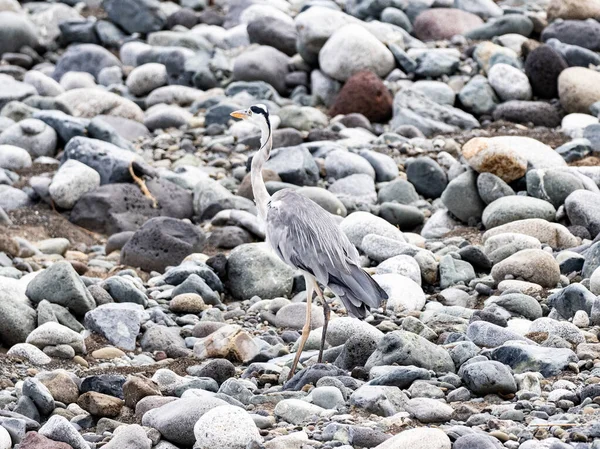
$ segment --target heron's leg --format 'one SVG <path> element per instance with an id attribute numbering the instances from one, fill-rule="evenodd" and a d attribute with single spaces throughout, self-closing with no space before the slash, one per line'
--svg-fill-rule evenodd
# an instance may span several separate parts
<path id="1" fill-rule="evenodd" d="M 329 321 L 330 317 L 330 307 L 323 295 L 323 293 L 319 286 L 316 280 L 314 283 L 317 294 L 323 305 L 324 317 L 324 324 L 322 334 L 321 342 L 318 359 L 318 363 L 322 363 L 323 353 L 326 339 L 326 335 Z"/>
<path id="2" fill-rule="evenodd" d="M 307 297 L 306 316 L 306 320 L 303 328 L 302 333 L 294 361 L 290 372 L 288 376 L 288 380 L 292 378 L 299 362 L 300 357 L 310 332 L 311 316 L 311 310 L 312 298 L 314 290 L 314 282 L 310 279 L 306 278 Z"/>

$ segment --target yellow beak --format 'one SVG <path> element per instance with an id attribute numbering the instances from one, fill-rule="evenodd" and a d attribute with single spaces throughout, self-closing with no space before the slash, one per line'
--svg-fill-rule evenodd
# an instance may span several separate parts
<path id="1" fill-rule="evenodd" d="M 239 111 L 235 111 L 230 114 L 232 117 L 240 119 L 245 119 L 249 118 L 249 116 L 246 111 L 242 110 L 237 110 Z"/>

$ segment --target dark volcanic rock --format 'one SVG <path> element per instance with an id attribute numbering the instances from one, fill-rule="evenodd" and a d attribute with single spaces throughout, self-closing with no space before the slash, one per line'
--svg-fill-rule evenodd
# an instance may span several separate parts
<path id="1" fill-rule="evenodd" d="M 532 123 L 536 126 L 542 126 L 552 128 L 560 126 L 562 118 L 558 110 L 549 103 L 538 101 L 528 101 L 512 100 L 498 105 L 494 111 L 493 116 L 495 121 L 503 120 L 522 124 Z"/>
<path id="2" fill-rule="evenodd" d="M 392 106 L 393 100 L 392 96 L 380 78 L 372 72 L 368 71 L 363 71 L 357 73 L 350 77 L 339 93 L 330 111 L 330 115 L 334 116 L 340 114 L 360 113 L 367 117 L 370 121 L 380 123 L 387 121 L 392 115 Z"/>
<path id="3" fill-rule="evenodd" d="M 289 56 L 292 56 L 297 53 L 296 44 L 297 36 L 297 32 L 293 24 L 271 17 L 263 16 L 265 17 L 258 17 L 247 24 L 247 31 L 249 36 L 250 42 L 273 47 Z"/>
<path id="4" fill-rule="evenodd" d="M 135 231 L 146 221 L 150 218 L 161 216 L 180 218 L 191 218 L 193 214 L 191 193 L 168 181 L 158 179 L 146 182 L 148 188 L 157 201 L 158 205 L 155 209 L 151 200 L 145 197 L 137 185 L 131 184 L 111 184 L 105 185 L 83 196 L 76 204 L 72 211 L 70 218 L 71 222 L 90 230 L 111 235 L 115 233 L 126 231 Z"/>
<path id="5" fill-rule="evenodd" d="M 542 45 L 529 53 L 525 63 L 525 71 L 528 77 L 535 95 L 541 98 L 557 98 L 558 94 L 558 77 L 562 71 L 568 67 L 567 63 L 558 52 L 548 45 Z"/>
<path id="6" fill-rule="evenodd" d="M 286 383 L 284 385 L 283 389 L 285 390 L 300 391 L 305 385 L 310 384 L 315 385 L 320 378 L 328 376 L 342 376 L 346 374 L 344 371 L 332 365 L 327 364 L 316 364 L 298 372 Z"/>
<path id="7" fill-rule="evenodd" d="M 124 246 L 121 253 L 121 263 L 127 265 L 138 267 L 146 271 L 164 271 L 167 266 L 176 266 L 189 254 L 201 251 L 206 237 L 201 230 L 193 225 L 181 220 L 165 217 L 159 217 L 148 220 L 131 238 Z"/>

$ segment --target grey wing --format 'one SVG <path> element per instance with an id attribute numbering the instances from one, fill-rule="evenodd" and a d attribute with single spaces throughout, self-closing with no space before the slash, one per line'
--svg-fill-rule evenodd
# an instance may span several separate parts
<path id="1" fill-rule="evenodd" d="M 349 313 L 362 319 L 366 313 L 366 306 L 379 307 L 383 299 L 387 299 L 385 292 L 358 264 L 359 254 L 330 214 L 308 198 L 289 190 L 283 190 L 273 196 L 267 213 L 266 224 L 267 241 L 283 261 L 292 266 L 312 274 L 318 282 L 331 288 L 343 301 Z"/>

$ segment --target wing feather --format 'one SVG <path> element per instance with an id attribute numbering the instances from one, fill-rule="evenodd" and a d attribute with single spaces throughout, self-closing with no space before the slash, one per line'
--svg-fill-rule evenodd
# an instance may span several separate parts
<path id="1" fill-rule="evenodd" d="M 291 190 L 284 189 L 273 195 L 266 217 L 266 233 L 268 242 L 282 260 L 293 267 L 303 270 L 314 275 L 318 282 L 331 288 L 342 300 L 352 315 L 364 317 L 367 305 L 371 307 L 378 307 L 387 296 L 383 290 L 359 265 L 359 256 L 358 251 L 339 227 L 332 215 L 311 200 Z"/>

